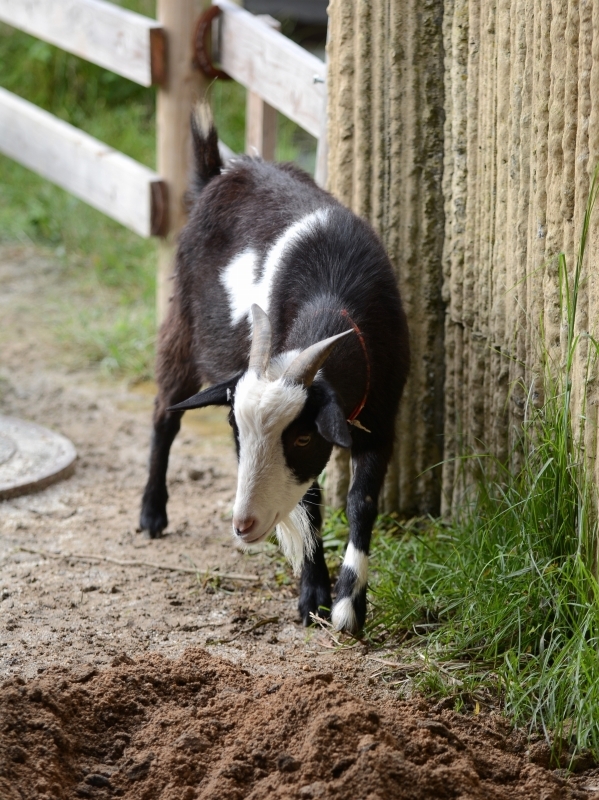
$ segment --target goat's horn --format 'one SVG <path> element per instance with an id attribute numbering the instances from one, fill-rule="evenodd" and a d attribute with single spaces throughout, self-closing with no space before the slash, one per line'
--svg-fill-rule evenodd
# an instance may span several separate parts
<path id="1" fill-rule="evenodd" d="M 269 365 L 272 339 L 272 334 L 270 320 L 264 311 L 258 305 L 254 304 L 251 307 L 253 322 L 253 331 L 250 355 L 249 360 L 249 368 L 255 370 L 258 375 L 263 374 Z"/>
<path id="2" fill-rule="evenodd" d="M 348 334 L 354 331 L 350 329 L 346 331 L 316 343 L 310 346 L 301 352 L 286 369 L 282 377 L 294 383 L 303 385 L 309 387 L 312 383 L 317 372 L 324 363 L 334 348 L 338 340 Z"/>

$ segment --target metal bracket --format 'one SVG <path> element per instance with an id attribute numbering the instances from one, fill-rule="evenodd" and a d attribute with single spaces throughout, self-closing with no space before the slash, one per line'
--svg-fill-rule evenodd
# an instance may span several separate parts
<path id="1" fill-rule="evenodd" d="M 217 78 L 224 80 L 231 80 L 230 76 L 218 68 L 214 66 L 212 59 L 212 54 L 208 49 L 208 36 L 211 31 L 213 20 L 220 16 L 221 10 L 218 6 L 214 5 L 204 11 L 199 17 L 194 34 L 193 42 L 194 56 L 194 62 L 199 69 L 203 72 L 205 76 L 212 79 Z"/>

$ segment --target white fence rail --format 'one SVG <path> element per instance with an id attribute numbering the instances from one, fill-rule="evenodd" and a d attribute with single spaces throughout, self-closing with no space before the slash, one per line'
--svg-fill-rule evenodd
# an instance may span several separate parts
<path id="1" fill-rule="evenodd" d="M 160 175 L 4 89 L 0 91 L 0 151 L 77 196 L 142 236 L 170 236 L 159 257 L 158 301 L 159 317 L 163 317 L 168 297 L 167 274 L 174 247 L 172 235 L 180 230 L 187 171 L 187 121 L 194 90 L 201 82 L 191 68 L 192 34 L 190 23 L 198 6 L 210 6 L 210 0 L 158 0 L 158 21 L 127 11 L 106 0 L 0 0 L 0 20 L 145 86 L 158 84 L 157 149 Z M 212 0 L 220 9 L 218 57 L 224 71 L 249 90 L 246 142 L 267 158 L 274 158 L 275 108 L 318 139 L 316 180 L 324 185 L 326 175 L 326 64 L 278 32 L 265 22 L 227 0 Z"/>
<path id="2" fill-rule="evenodd" d="M 163 82 L 165 75 L 165 39 L 163 29 L 159 22 L 101 0 L 0 0 L 0 20 L 71 53 L 145 86 Z"/>
<path id="3" fill-rule="evenodd" d="M 326 77 L 326 66 L 324 62 L 248 12 L 226 0 L 216 0 L 215 4 L 221 9 L 220 25 L 219 56 L 223 70 L 229 75 L 317 138 L 322 137 L 326 97 L 325 89 Z"/>
<path id="4" fill-rule="evenodd" d="M 5 154 L 58 185 L 142 236 L 159 235 L 165 232 L 166 186 L 156 173 L 132 159 L 23 99 L 0 88 L 0 148 Z"/>

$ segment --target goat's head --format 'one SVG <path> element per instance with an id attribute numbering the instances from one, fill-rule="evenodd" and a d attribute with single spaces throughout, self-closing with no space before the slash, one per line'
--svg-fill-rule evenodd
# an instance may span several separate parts
<path id="1" fill-rule="evenodd" d="M 239 541 L 248 544 L 262 540 L 275 529 L 283 551 L 297 572 L 305 555 L 309 557 L 313 550 L 314 540 L 307 513 L 298 503 L 328 462 L 333 445 L 350 447 L 351 439 L 343 410 L 334 391 L 325 380 L 315 377 L 339 339 L 351 330 L 316 343 L 302 351 L 293 351 L 271 358 L 271 328 L 268 316 L 257 305 L 253 305 L 253 335 L 248 371 L 199 393 L 173 408 L 182 410 L 210 405 L 230 405 L 229 419 L 234 431 L 239 463 L 237 492 L 233 512 L 233 531 Z"/>

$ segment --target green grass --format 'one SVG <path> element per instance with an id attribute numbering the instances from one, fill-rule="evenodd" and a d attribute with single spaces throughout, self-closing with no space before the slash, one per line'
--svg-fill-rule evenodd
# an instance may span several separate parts
<path id="1" fill-rule="evenodd" d="M 20 242 L 53 253 L 61 267 L 65 290 L 54 332 L 68 360 L 83 366 L 99 366 L 103 371 L 137 380 L 152 376 L 154 355 L 156 246 L 154 240 L 145 240 L 6 157 L 0 156 L 0 244 Z M 34 103 L 150 167 L 155 168 L 155 89 L 145 88 L 0 23 L 0 85 Z M 244 150 L 245 90 L 233 82 L 219 81 L 210 88 L 220 137 L 239 153 Z M 298 160 L 307 170 L 314 167 L 315 141 L 284 117 L 279 116 L 278 160 Z M 154 0 L 130 0 L 119 4 L 151 17 L 156 13 Z"/>
<path id="2" fill-rule="evenodd" d="M 156 249 L 154 241 L 144 240 L 57 187 L 5 157 L 0 156 L 0 242 L 33 245 L 51 253 L 60 267 L 64 289 L 54 327 L 57 339 L 66 357 L 82 366 L 98 365 L 105 371 L 134 378 L 150 377 L 153 368 L 154 312 Z M 154 90 L 144 88 L 5 25 L 0 25 L 0 85 L 25 98 L 145 164 L 155 166 Z M 125 5 L 143 13 L 153 13 L 153 2 L 141 0 Z"/>
<path id="3" fill-rule="evenodd" d="M 455 699 L 455 708 L 471 708 L 492 695 L 516 723 L 545 734 L 552 743 L 555 762 L 589 751 L 599 759 L 599 586 L 597 582 L 597 491 L 585 456 L 571 397 L 573 364 L 581 341 L 575 326 L 588 232 L 599 185 L 597 170 L 591 188 L 574 271 L 569 276 L 564 255 L 559 257 L 566 345 L 564 362 L 556 365 L 543 350 L 545 401 L 540 409 L 529 402 L 519 446 L 522 466 L 516 474 L 488 455 L 460 459 L 463 470 L 477 476 L 449 524 L 434 520 L 396 527 L 395 534 L 382 533 L 373 551 L 374 589 L 374 617 L 368 631 L 372 639 L 403 640 L 403 660 L 422 665 L 416 672 L 408 669 L 400 685 Z M 597 344 L 589 335 L 588 374 L 596 363 Z"/>

